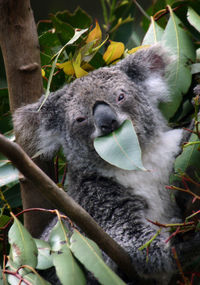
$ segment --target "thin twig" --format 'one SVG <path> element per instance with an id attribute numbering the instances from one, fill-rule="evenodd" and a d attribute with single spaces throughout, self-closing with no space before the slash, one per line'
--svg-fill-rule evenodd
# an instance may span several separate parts
<path id="1" fill-rule="evenodd" d="M 136 0 L 133 0 L 133 2 L 138 8 L 143 15 L 150 21 L 151 21 L 151 18 L 145 11 L 141 6 Z"/>
<path id="2" fill-rule="evenodd" d="M 188 278 L 185 277 L 182 267 L 177 254 L 175 247 L 173 247 L 172 250 L 172 252 L 174 256 L 177 266 L 182 277 L 185 285 L 191 285 L 191 284 L 188 279 Z"/>
<path id="3" fill-rule="evenodd" d="M 65 165 L 63 176 L 62 178 L 61 185 L 65 186 L 64 185 L 64 183 L 66 178 L 68 166 L 67 162 Z"/>

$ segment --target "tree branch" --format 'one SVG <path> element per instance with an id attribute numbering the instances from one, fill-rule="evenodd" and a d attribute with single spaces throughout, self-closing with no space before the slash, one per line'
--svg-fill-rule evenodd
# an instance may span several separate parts
<path id="1" fill-rule="evenodd" d="M 45 196 L 55 207 L 64 213 L 84 231 L 90 238 L 96 242 L 99 246 L 111 259 L 115 261 L 121 270 L 131 279 L 137 280 L 137 274 L 131 263 L 130 257 L 128 255 L 121 246 L 116 243 L 109 235 L 104 232 L 102 228 L 98 225 L 90 215 L 59 187 L 34 163 L 22 149 L 19 145 L 10 141 L 2 135 L 0 133 L 0 149 L 3 154 L 14 164 L 23 175 L 35 185 L 40 194 Z"/>

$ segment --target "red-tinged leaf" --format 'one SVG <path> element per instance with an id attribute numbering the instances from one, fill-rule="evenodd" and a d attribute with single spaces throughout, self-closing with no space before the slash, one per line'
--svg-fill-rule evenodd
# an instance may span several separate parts
<path id="1" fill-rule="evenodd" d="M 14 222 L 12 226 L 9 231 L 8 238 L 9 236 L 9 242 L 11 246 L 11 253 L 10 257 L 16 264 L 20 266 L 23 265 L 28 265 L 34 267 L 36 267 L 37 263 L 37 256 L 38 252 L 37 247 L 34 240 L 31 236 L 30 234 L 21 223 L 14 215 Z"/>
<path id="2" fill-rule="evenodd" d="M 98 45 L 100 42 L 102 38 L 102 33 L 101 29 L 97 20 L 96 21 L 96 25 L 94 29 L 89 33 L 87 39 L 86 38 L 86 43 L 94 42 L 94 45 Z"/>

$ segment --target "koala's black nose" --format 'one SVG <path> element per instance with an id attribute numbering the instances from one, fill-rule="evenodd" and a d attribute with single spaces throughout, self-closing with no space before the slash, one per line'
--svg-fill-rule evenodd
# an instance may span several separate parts
<path id="1" fill-rule="evenodd" d="M 101 135 L 106 135 L 117 129 L 120 125 L 117 118 L 116 114 L 111 108 L 109 105 L 103 102 L 100 102 L 96 103 L 93 110 L 94 120 L 96 125 L 99 129 L 101 131 Z"/>

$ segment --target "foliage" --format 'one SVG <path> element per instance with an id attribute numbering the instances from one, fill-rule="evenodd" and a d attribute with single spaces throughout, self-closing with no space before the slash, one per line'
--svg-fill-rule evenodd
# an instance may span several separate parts
<path id="1" fill-rule="evenodd" d="M 120 0 L 101 0 L 104 22 L 103 29 L 96 20 L 94 27 L 91 28 L 92 19 L 86 12 L 79 8 L 72 14 L 67 11 L 60 12 L 50 16 L 50 20 L 40 21 L 38 25 L 39 42 L 41 50 L 42 76 L 47 99 L 50 91 L 54 91 L 77 78 L 86 75 L 91 71 L 100 67 L 113 64 L 132 53 L 136 52 L 138 48 L 146 48 L 150 45 L 159 42 L 168 49 L 176 58 L 170 70 L 168 79 L 171 90 L 171 97 L 169 102 L 162 103 L 160 107 L 171 126 L 187 126 L 191 119 L 195 118 L 195 128 L 189 131 L 193 133 L 189 142 L 184 148 L 183 152 L 177 159 L 175 165 L 176 176 L 173 176 L 171 181 L 188 179 L 199 185 L 199 176 L 197 171 L 200 165 L 199 138 L 199 119 L 197 114 L 199 107 L 199 97 L 193 100 L 193 87 L 199 83 L 200 64 L 199 49 L 200 42 L 199 21 L 200 2 L 194 1 L 158 0 L 146 11 L 139 7 L 143 14 L 142 23 L 144 37 L 139 31 L 135 30 L 133 16 L 139 6 L 136 1 Z M 76 284 L 84 284 L 85 277 L 79 262 L 84 264 L 104 284 L 109 281 L 102 280 L 101 271 L 106 271 L 111 278 L 117 278 L 104 264 L 99 256 L 99 252 L 94 245 L 74 229 L 70 229 L 73 233 L 69 232 L 60 220 L 54 228 L 47 243 L 34 240 L 29 236 L 25 241 L 24 248 L 33 252 L 26 257 L 26 251 L 18 255 L 12 239 L 10 241 L 12 250 L 5 269 L 16 273 L 10 273 L 8 281 L 12 284 L 19 283 L 18 274 L 34 284 L 47 284 L 35 272 L 35 268 L 43 270 L 54 264 L 58 274 L 64 285 L 69 281 L 64 278 L 72 278 Z M 17 207 L 21 206 L 17 171 L 5 157 L 0 156 L 0 182 L 1 208 L 0 225 L 3 229 L 10 219 L 8 212 L 12 209 L 18 212 Z M 6 88 L 0 90 L 0 131 L 14 140 L 10 117 L 8 93 Z M 59 183 L 64 184 L 66 173 L 65 163 L 62 155 L 54 161 Z M 10 231 L 15 237 L 20 230 L 24 238 L 26 234 L 23 227 L 16 219 Z M 74 275 L 68 274 L 64 276 L 61 269 L 65 264 L 62 260 L 66 260 L 65 270 L 74 266 Z M 76 247 L 88 252 L 88 259 L 81 260 Z M 129 46 L 132 38 L 140 39 L 141 47 Z M 194 177 L 188 177 L 186 173 L 187 169 L 192 167 Z M 16 242 L 19 249 L 22 245 L 20 236 Z M 97 270 L 93 265 L 93 257 L 99 266 Z M 118 284 L 116 280 L 112 282 L 108 279 L 111 284 Z M 39 265 L 35 265 L 36 258 Z M 109 160 L 107 154 L 105 159 Z M 73 243 L 74 239 L 78 243 Z"/>
<path id="2" fill-rule="evenodd" d="M 61 218 L 66 219 L 68 218 L 60 215 L 57 211 L 50 211 L 57 213 L 58 221 L 52 229 L 49 235 L 48 241 L 44 241 L 32 238 L 28 231 L 24 227 L 20 221 L 12 214 L 14 222 L 9 231 L 9 236 L 10 252 L 7 263 L 3 268 L 3 272 L 6 277 L 9 284 L 28 284 L 25 282 L 31 282 L 31 284 L 50 284 L 42 278 L 36 270 L 41 270 L 48 269 L 54 266 L 56 270 L 56 273 L 63 285 L 64 284 L 70 284 L 79 285 L 86 284 L 86 279 L 83 268 L 81 265 L 82 264 L 103 284 L 117 284 L 121 285 L 125 284 L 104 262 L 100 250 L 94 242 L 85 237 L 78 231 L 74 228 L 72 224 L 67 227 Z"/>

